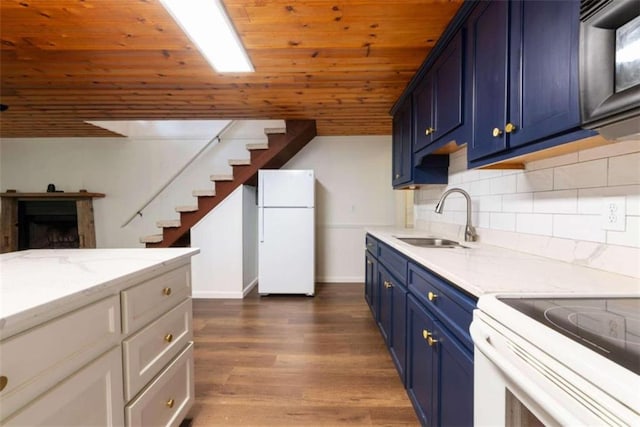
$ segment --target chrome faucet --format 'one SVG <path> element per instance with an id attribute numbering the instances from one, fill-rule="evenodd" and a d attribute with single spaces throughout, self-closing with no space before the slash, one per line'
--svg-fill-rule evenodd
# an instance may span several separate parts
<path id="1" fill-rule="evenodd" d="M 464 241 L 474 241 L 477 239 L 477 235 L 475 229 L 471 224 L 471 199 L 468 193 L 464 190 L 460 188 L 451 188 L 443 193 L 435 208 L 435 213 L 442 214 L 445 199 L 453 192 L 457 192 L 463 195 L 466 199 L 467 214 L 466 219 L 465 236 Z"/>

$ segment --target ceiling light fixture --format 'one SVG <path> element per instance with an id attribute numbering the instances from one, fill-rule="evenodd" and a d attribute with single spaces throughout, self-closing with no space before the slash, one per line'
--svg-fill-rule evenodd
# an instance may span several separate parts
<path id="1" fill-rule="evenodd" d="M 220 0 L 159 0 L 162 4 L 215 70 L 220 73 L 229 72 L 253 72 L 254 69 L 243 46 L 232 25 Z"/>

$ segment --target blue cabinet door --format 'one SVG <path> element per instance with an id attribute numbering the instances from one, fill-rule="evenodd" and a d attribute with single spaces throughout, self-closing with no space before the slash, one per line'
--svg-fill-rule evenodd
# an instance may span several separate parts
<path id="1" fill-rule="evenodd" d="M 415 152 L 420 150 L 431 144 L 432 140 L 432 133 L 435 125 L 433 121 L 433 85 L 432 74 L 428 73 L 423 78 L 419 85 L 412 94 L 414 121 L 414 140 L 413 151 Z"/>
<path id="2" fill-rule="evenodd" d="M 380 306 L 378 318 L 378 324 L 387 346 L 391 346 L 392 316 L 392 303 L 394 280 L 392 276 L 382 264 L 378 264 L 378 283 Z"/>
<path id="3" fill-rule="evenodd" d="M 376 282 L 377 270 L 377 264 L 376 259 L 367 251 L 365 254 L 365 299 L 370 308 L 375 315 L 376 310 L 375 307 L 374 287 Z"/>
<path id="4" fill-rule="evenodd" d="M 435 322 L 433 318 L 410 293 L 407 298 L 407 323 L 406 388 L 418 417 L 422 425 L 435 425 L 437 419 L 434 413 L 438 403 L 437 378 L 436 354 L 425 338 L 435 330 Z"/>
<path id="5" fill-rule="evenodd" d="M 437 323 L 434 334 L 438 341 L 434 346 L 438 356 L 439 382 L 438 387 L 439 393 L 438 420 L 437 425 L 453 427 L 457 426 L 464 427 L 473 425 L 473 355 L 442 325 Z"/>
<path id="6" fill-rule="evenodd" d="M 509 14 L 510 3 L 506 1 L 481 2 L 471 16 L 469 22 L 473 81 L 472 85 L 473 95 L 472 109 L 473 133 L 468 149 L 468 159 L 476 159 L 506 149 L 507 145 L 504 134 L 494 136 L 494 129 L 503 130 L 507 119 L 508 48 Z"/>
<path id="7" fill-rule="evenodd" d="M 406 321 L 407 291 L 402 285 L 394 285 L 392 288 L 392 307 L 390 347 L 391 355 L 403 383 L 403 385 L 406 381 L 405 370 L 406 362 Z"/>
<path id="8" fill-rule="evenodd" d="M 510 50 L 510 105 L 509 122 L 515 126 L 515 130 L 508 134 L 508 147 L 515 147 L 553 135 L 579 126 L 580 120 L 578 89 L 578 65 L 579 11 L 580 2 L 576 0 L 552 1 L 516 1 L 512 3 L 512 22 Z"/>
<path id="9" fill-rule="evenodd" d="M 409 99 L 395 114 L 393 120 L 393 126 L 392 175 L 392 183 L 394 187 L 403 185 L 411 181 L 413 177 L 412 174 L 413 167 L 412 162 L 412 157 L 411 124 L 411 100 Z"/>
<path id="10" fill-rule="evenodd" d="M 452 39 L 435 64 L 433 73 L 434 85 L 434 103 L 435 107 L 433 112 L 434 120 L 432 135 L 433 142 L 443 139 L 448 140 L 451 133 L 463 124 L 463 34 L 460 30 L 456 36 Z"/>

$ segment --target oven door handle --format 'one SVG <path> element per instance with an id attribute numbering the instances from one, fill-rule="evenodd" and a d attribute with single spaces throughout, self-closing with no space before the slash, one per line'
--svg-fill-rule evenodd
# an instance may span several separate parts
<path id="1" fill-rule="evenodd" d="M 576 425 L 580 422 L 570 412 L 566 410 L 542 388 L 533 381 L 526 378 L 517 367 L 491 345 L 490 340 L 490 334 L 475 319 L 470 326 L 470 334 L 476 348 L 497 368 L 514 384 L 518 386 L 525 394 L 534 398 L 541 408 L 555 421 L 562 425 Z"/>

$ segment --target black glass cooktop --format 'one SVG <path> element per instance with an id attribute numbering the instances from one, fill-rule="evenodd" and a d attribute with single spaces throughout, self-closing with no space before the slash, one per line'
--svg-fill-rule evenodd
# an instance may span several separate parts
<path id="1" fill-rule="evenodd" d="M 567 337 L 593 350 L 611 360 L 640 375 L 640 297 L 619 298 L 515 298 L 500 297 L 499 300 Z"/>

